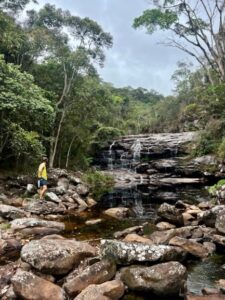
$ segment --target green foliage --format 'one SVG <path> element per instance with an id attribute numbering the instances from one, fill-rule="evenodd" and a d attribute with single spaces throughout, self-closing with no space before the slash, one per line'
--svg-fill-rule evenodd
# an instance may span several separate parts
<path id="1" fill-rule="evenodd" d="M 103 194 L 107 193 L 112 187 L 114 183 L 114 181 L 112 177 L 101 172 L 94 170 L 90 169 L 82 176 L 82 180 L 87 183 L 90 187 L 91 188 L 91 192 L 95 200 L 99 200 Z"/>
<path id="2" fill-rule="evenodd" d="M 158 27 L 163 30 L 168 29 L 176 22 L 178 18 L 176 13 L 172 11 L 168 10 L 163 11 L 159 9 L 153 9 L 149 10 L 149 9 L 143 12 L 142 16 L 135 18 L 133 26 L 135 28 L 141 27 L 141 26 L 145 27 L 150 34 L 154 32 L 157 28 Z"/>
<path id="3" fill-rule="evenodd" d="M 224 160 L 225 158 L 225 138 L 223 137 L 220 144 L 219 145 L 217 152 L 218 157 L 222 160 Z"/>
<path id="4" fill-rule="evenodd" d="M 110 141 L 121 136 L 121 131 L 119 129 L 111 127 L 100 127 L 96 132 L 95 137 L 95 141 L 100 142 L 98 143 L 103 143 L 107 141 Z"/>
<path id="5" fill-rule="evenodd" d="M 11 139 L 10 143 L 10 147 L 12 151 L 12 154 L 18 159 L 22 159 L 28 161 L 26 162 L 31 162 L 34 160 L 40 159 L 43 154 L 45 150 L 40 140 L 38 139 L 40 138 L 37 132 L 31 131 L 27 131 L 22 128 L 19 125 L 12 123 L 10 125 L 9 131 Z"/>
<path id="6" fill-rule="evenodd" d="M 0 115 L 1 119 L 0 144 L 0 154 L 3 160 L 6 151 L 7 153 L 6 157 L 11 156 L 16 157 L 17 159 L 22 157 L 28 159 L 28 160 L 33 157 L 34 159 L 42 153 L 44 149 L 39 136 L 50 130 L 54 115 L 54 110 L 49 101 L 44 96 L 44 91 L 36 85 L 34 84 L 32 76 L 26 73 L 22 73 L 19 69 L 19 67 L 12 64 L 6 64 L 1 56 L 0 58 L 0 83 L 1 87 L 0 92 Z"/>
<path id="7" fill-rule="evenodd" d="M 210 187 L 209 188 L 208 190 L 211 195 L 215 196 L 217 191 L 224 185 L 225 185 L 225 179 L 221 179 L 223 180 L 220 180 L 217 182 L 218 183 Z"/>
<path id="8" fill-rule="evenodd" d="M 196 156 L 201 156 L 213 153 L 217 148 L 218 146 L 218 141 L 208 132 L 203 132 L 201 135 L 199 140 L 194 151 L 193 150 L 193 155 Z"/>

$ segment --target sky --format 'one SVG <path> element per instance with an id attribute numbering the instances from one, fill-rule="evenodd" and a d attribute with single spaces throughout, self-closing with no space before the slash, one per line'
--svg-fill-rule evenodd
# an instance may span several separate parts
<path id="1" fill-rule="evenodd" d="M 100 76 L 104 81 L 113 83 L 114 87 L 121 87 L 130 86 L 134 88 L 141 87 L 151 90 L 152 89 L 166 96 L 172 94 L 174 89 L 174 84 L 171 80 L 171 76 L 177 68 L 177 61 L 190 61 L 186 54 L 178 49 L 167 47 L 161 44 L 166 38 L 169 33 L 157 32 L 152 35 L 148 35 L 144 29 L 133 29 L 132 25 L 134 18 L 140 16 L 144 10 L 149 8 L 149 0 L 38 0 L 40 7 L 47 3 L 54 4 L 57 8 L 68 9 L 73 15 L 77 15 L 81 17 L 88 17 L 96 21 L 100 24 L 104 31 L 111 33 L 113 37 L 113 47 L 105 52 L 106 56 L 106 60 L 103 68 L 98 69 Z M 32 5 L 32 8 L 38 9 L 38 5 Z"/>

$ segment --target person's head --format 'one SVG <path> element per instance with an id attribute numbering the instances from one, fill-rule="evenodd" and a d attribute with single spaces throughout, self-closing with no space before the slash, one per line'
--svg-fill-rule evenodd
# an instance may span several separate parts
<path id="1" fill-rule="evenodd" d="M 43 156 L 42 158 L 42 162 L 43 162 L 47 163 L 48 161 L 48 160 L 47 156 Z"/>

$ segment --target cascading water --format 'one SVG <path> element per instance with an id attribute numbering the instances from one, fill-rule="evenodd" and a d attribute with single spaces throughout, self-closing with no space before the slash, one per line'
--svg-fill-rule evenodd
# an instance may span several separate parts
<path id="1" fill-rule="evenodd" d="M 113 153 L 112 149 L 115 144 L 116 141 L 112 141 L 114 142 L 110 145 L 109 149 L 108 158 L 108 168 L 109 170 L 113 170 L 114 169 L 113 160 Z"/>
<path id="2" fill-rule="evenodd" d="M 131 147 L 132 148 L 130 148 L 133 153 L 133 161 L 135 162 L 139 162 L 140 160 L 140 156 L 142 147 L 141 144 L 140 139 L 139 139 L 135 140 L 135 141 Z"/>

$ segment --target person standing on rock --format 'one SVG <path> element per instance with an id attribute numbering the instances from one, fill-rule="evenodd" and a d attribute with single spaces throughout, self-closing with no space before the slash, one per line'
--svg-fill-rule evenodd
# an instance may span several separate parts
<path id="1" fill-rule="evenodd" d="M 42 200 L 44 199 L 44 195 L 47 190 L 47 165 L 48 159 L 45 155 L 42 159 L 42 163 L 39 165 L 38 172 L 38 186 L 40 198 L 40 200 Z"/>

